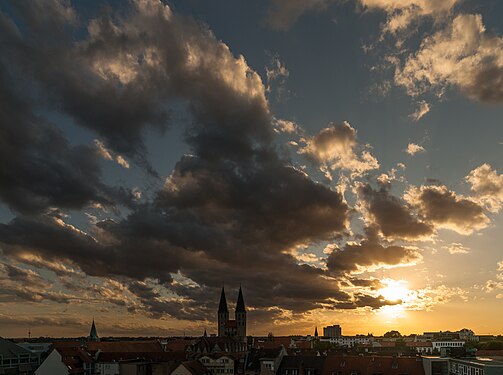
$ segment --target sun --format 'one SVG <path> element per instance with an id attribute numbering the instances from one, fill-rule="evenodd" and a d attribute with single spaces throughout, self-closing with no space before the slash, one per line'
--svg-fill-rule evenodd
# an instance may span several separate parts
<path id="1" fill-rule="evenodd" d="M 386 286 L 378 290 L 379 294 L 389 301 L 400 301 L 405 302 L 409 297 L 411 292 L 406 286 L 407 282 L 404 280 L 394 280 L 388 279 L 383 281 Z"/>

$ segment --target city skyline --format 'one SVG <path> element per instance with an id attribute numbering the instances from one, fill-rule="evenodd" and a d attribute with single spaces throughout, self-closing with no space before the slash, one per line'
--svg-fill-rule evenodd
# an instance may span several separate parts
<path id="1" fill-rule="evenodd" d="M 252 335 L 312 334 L 313 329 L 340 323 L 347 335 L 372 333 L 378 335 L 395 329 L 404 334 L 468 328 L 479 334 L 503 335 L 503 212 L 503 34 L 503 2 L 478 0 L 328 0 L 192 1 L 172 0 L 88 1 L 43 0 L 0 2 L 0 333 L 2 337 L 46 336 L 81 336 L 93 318 L 104 336 L 197 336 L 216 327 L 220 291 L 225 285 L 228 301 L 237 301 L 241 286 L 246 303 L 245 330 Z"/>

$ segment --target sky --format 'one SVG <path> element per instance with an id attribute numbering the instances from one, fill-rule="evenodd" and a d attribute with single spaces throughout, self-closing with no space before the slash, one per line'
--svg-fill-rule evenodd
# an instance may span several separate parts
<path id="1" fill-rule="evenodd" d="M 100 336 L 193 335 L 216 332 L 216 313 L 222 285 L 232 313 L 241 284 L 248 313 L 248 334 L 257 335 L 313 334 L 315 328 L 340 323 L 344 334 L 382 334 L 394 328 L 404 334 L 468 328 L 479 334 L 503 334 L 503 127 L 503 2 L 495 0 L 213 0 L 152 0 L 102 1 L 29 0 L 0 2 L 0 336 L 86 336 L 94 317 Z"/>

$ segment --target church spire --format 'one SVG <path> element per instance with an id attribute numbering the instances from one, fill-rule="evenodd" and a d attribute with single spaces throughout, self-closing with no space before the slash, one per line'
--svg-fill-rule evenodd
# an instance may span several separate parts
<path id="1" fill-rule="evenodd" d="M 246 311 L 245 308 L 244 300 L 241 287 L 240 285 L 239 292 L 236 307 L 236 312 L 244 312 Z"/>
<path id="2" fill-rule="evenodd" d="M 225 294 L 224 287 L 222 287 L 221 296 L 219 306 L 218 313 L 228 313 L 228 309 Z"/>
<path id="3" fill-rule="evenodd" d="M 94 317 L 92 323 L 92 324 L 89 336 L 89 340 L 92 341 L 99 341 L 99 336 L 98 338 L 97 330 L 95 324 Z"/>
<path id="4" fill-rule="evenodd" d="M 318 337 L 318 333 L 317 326 L 315 328 L 314 337 L 317 338 Z"/>

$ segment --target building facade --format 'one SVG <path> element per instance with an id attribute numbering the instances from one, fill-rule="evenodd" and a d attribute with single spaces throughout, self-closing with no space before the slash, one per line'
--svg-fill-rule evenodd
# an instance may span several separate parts
<path id="1" fill-rule="evenodd" d="M 240 286 L 235 312 L 235 320 L 229 320 L 229 311 L 227 305 L 224 288 L 222 288 L 218 312 L 218 337 L 232 337 L 242 341 L 246 341 L 246 332 L 247 318 L 245 305 L 241 287 Z"/>
<path id="2" fill-rule="evenodd" d="M 331 325 L 333 326 L 328 326 L 323 328 L 323 336 L 326 337 L 334 338 L 339 337 L 342 335 L 342 330 L 340 325 Z"/>

